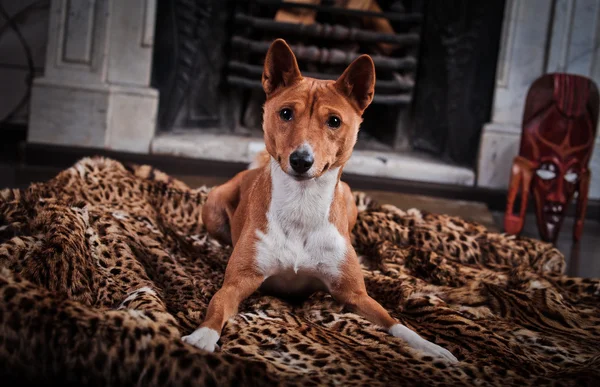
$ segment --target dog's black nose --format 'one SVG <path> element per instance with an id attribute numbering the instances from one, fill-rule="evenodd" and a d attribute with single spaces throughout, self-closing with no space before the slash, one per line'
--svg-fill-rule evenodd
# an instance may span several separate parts
<path id="1" fill-rule="evenodd" d="M 305 150 L 298 150 L 293 152 L 290 156 L 290 164 L 293 170 L 297 173 L 302 174 L 306 172 L 310 169 L 314 162 L 314 158 L 312 154 Z"/>

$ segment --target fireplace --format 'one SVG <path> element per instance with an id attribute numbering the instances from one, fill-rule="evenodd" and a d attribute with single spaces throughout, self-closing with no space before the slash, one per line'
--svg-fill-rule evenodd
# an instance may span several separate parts
<path id="1" fill-rule="evenodd" d="M 7 82 L 0 96 L 7 106 L 26 106 L 13 122 L 0 122 L 0 126 L 26 123 L 27 143 L 149 153 L 245 163 L 263 146 L 259 131 L 261 92 L 258 87 L 264 45 L 275 36 L 284 36 L 299 49 L 305 50 L 304 70 L 321 77 L 335 77 L 343 65 L 332 61 L 362 52 L 404 63 L 402 69 L 378 65 L 377 102 L 369 109 L 357 148 L 343 172 L 350 174 L 506 190 L 513 157 L 518 153 L 524 97 L 529 85 L 543 73 L 564 72 L 586 76 L 600 84 L 600 53 L 597 30 L 600 23 L 600 0 L 579 1 L 457 0 L 381 0 L 360 2 L 380 9 L 349 7 L 347 0 L 244 1 L 222 0 L 144 0 L 110 1 L 26 0 L 5 6 L 8 18 L 1 33 L 0 54 L 13 59 L 0 64 L 0 74 Z M 382 32 L 364 20 L 389 20 L 394 30 L 384 43 L 403 47 L 391 52 L 378 51 Z M 282 25 L 275 15 L 282 10 L 308 15 L 310 23 Z M 27 46 L 33 47 L 35 71 L 44 74 L 27 83 L 31 72 Z M 600 177 L 592 176 L 590 198 L 600 198 Z M 592 158 L 592 170 L 600 168 L 600 136 Z M 35 18 L 28 15 L 31 9 L 41 10 Z M 317 54 L 333 54 L 327 61 Z M 21 100 L 24 92 L 32 98 Z"/>
<path id="2" fill-rule="evenodd" d="M 504 0 L 492 0 L 483 5 L 479 1 L 365 0 L 316 0 L 290 1 L 256 0 L 248 1 L 158 0 L 152 83 L 160 92 L 158 130 L 162 133 L 208 133 L 260 138 L 264 95 L 261 84 L 262 61 L 270 43 L 274 38 L 282 37 L 292 46 L 304 74 L 321 79 L 335 79 L 352 60 L 364 52 L 373 57 L 377 71 L 376 93 L 373 104 L 367 109 L 356 149 L 401 153 L 416 151 L 428 152 L 436 157 L 472 167 L 475 159 L 481 127 L 488 120 L 493 96 L 495 67 L 500 37 Z"/>

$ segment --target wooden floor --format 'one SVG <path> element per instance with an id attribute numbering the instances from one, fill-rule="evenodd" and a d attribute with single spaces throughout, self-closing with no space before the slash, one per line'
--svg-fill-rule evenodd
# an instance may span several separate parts
<path id="1" fill-rule="evenodd" d="M 574 218 L 568 216 L 564 221 L 556 246 L 565 256 L 567 263 L 567 274 L 572 276 L 587 277 L 600 277 L 600 222 L 587 219 L 584 225 L 584 233 L 579 243 L 573 244 L 572 235 L 574 223 Z M 526 218 L 523 235 L 534 238 L 539 238 L 539 235 L 536 223 L 536 217 L 532 214 L 528 214 Z M 494 213 L 494 218 L 497 224 L 502 225 L 503 214 L 498 213 Z"/>

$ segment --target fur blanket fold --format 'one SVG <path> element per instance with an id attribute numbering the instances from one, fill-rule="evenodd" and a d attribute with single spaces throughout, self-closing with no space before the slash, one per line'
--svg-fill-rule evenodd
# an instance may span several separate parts
<path id="1" fill-rule="evenodd" d="M 206 236 L 200 214 L 208 189 L 190 189 L 185 184 L 147 166 L 125 166 L 108 158 L 86 158 L 48 182 L 31 185 L 27 190 L 0 190 L 0 380 L 13 382 L 109 385 L 429 385 L 597 385 L 600 380 L 600 280 L 565 277 L 563 256 L 551 246 L 538 241 L 489 232 L 482 226 L 456 218 L 376 204 L 360 193 L 355 194 L 360 211 L 353 242 L 361 256 L 368 292 L 398 319 L 428 339 L 448 349 L 460 360 L 456 365 L 442 363 L 408 348 L 404 343 L 346 309 L 322 292 L 302 302 L 289 302 L 257 293 L 247 300 L 224 328 L 220 351 L 210 355 L 181 342 L 180 337 L 191 332 L 201 321 L 210 299 L 220 286 L 231 249 Z"/>

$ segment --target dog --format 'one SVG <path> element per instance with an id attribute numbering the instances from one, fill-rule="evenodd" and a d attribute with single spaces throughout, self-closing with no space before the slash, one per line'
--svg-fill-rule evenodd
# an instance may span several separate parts
<path id="1" fill-rule="evenodd" d="M 391 335 L 403 339 L 410 347 L 452 362 L 458 361 L 448 350 L 426 340 L 391 317 L 381 305 L 367 294 L 359 260 L 351 243 L 350 234 L 357 220 L 357 208 L 349 186 L 340 180 L 343 168 L 349 159 L 356 142 L 362 115 L 374 98 L 375 70 L 373 60 L 366 54 L 354 60 L 336 81 L 314 79 L 302 76 L 293 52 L 284 40 L 278 39 L 271 44 L 265 59 L 262 83 L 267 98 L 264 106 L 263 127 L 266 152 L 259 159 L 255 167 L 242 172 L 226 183 L 211 190 L 202 211 L 202 219 L 208 233 L 216 239 L 233 246 L 222 286 L 210 301 L 204 321 L 197 330 L 181 339 L 185 342 L 210 352 L 215 351 L 224 323 L 236 313 L 240 303 L 259 289 L 277 293 L 295 294 L 323 290 L 373 323 L 386 329 Z"/>

